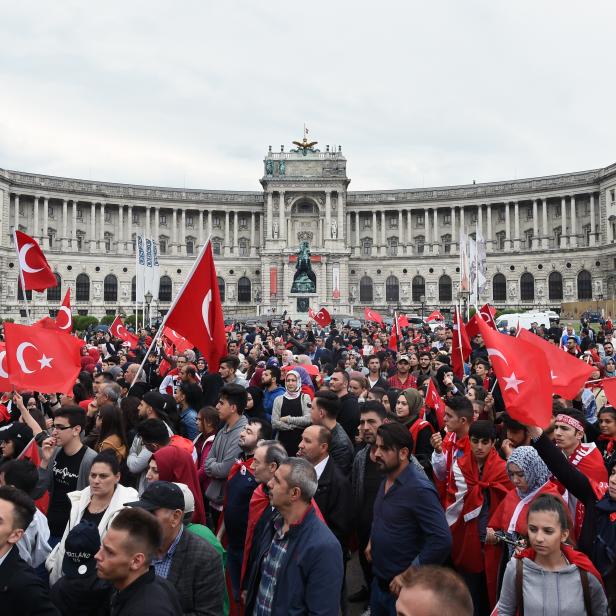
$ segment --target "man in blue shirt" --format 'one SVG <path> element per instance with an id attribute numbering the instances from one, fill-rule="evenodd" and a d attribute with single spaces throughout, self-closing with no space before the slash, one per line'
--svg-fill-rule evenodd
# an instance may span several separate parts
<path id="1" fill-rule="evenodd" d="M 409 567 L 443 563 L 451 552 L 451 537 L 445 515 L 433 484 L 408 461 L 413 447 L 412 437 L 405 427 L 398 423 L 382 424 L 377 431 L 375 457 L 376 463 L 385 476 L 376 496 L 370 543 L 366 550 L 367 557 L 372 559 L 373 579 L 370 604 L 372 616 L 396 616 L 395 601 L 402 585 L 401 576 Z"/>
<path id="2" fill-rule="evenodd" d="M 271 421 L 272 412 L 274 400 L 285 393 L 285 388 L 279 385 L 280 377 L 280 369 L 276 366 L 271 365 L 267 367 L 262 374 L 261 381 L 264 392 L 263 406 L 265 415 L 268 421 Z"/>

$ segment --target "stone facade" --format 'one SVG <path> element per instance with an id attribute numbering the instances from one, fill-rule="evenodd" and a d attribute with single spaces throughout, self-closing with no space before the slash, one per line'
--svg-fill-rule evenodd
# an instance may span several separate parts
<path id="1" fill-rule="evenodd" d="M 488 244 L 488 286 L 480 301 L 490 301 L 499 307 L 559 307 L 562 301 L 613 299 L 616 292 L 616 164 L 602 169 L 520 180 L 447 187 L 393 191 L 348 191 L 346 160 L 340 148 L 306 149 L 266 153 L 260 192 L 188 190 L 67 179 L 0 169 L 0 312 L 12 316 L 20 311 L 17 266 L 12 234 L 15 227 L 37 238 L 61 281 L 61 288 L 33 296 L 34 313 L 38 317 L 56 309 L 67 286 L 73 290 L 73 304 L 80 313 L 98 316 L 134 310 L 134 236 L 140 231 L 160 240 L 161 296 L 153 308 L 164 312 L 183 281 L 199 248 L 211 235 L 226 314 L 240 316 L 287 312 L 298 317 L 298 298 L 290 294 L 298 246 L 303 240 L 309 242 L 318 291 L 307 299 L 312 307 L 326 306 L 333 314 L 361 314 L 366 304 L 388 311 L 450 306 L 458 301 L 459 256 L 458 245 L 460 229 L 471 235 L 480 228 Z"/>

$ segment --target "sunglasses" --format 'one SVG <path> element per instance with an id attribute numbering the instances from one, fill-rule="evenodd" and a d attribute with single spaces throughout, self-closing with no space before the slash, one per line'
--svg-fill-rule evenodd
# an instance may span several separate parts
<path id="1" fill-rule="evenodd" d="M 72 428 L 71 427 L 70 425 L 59 425 L 53 424 L 52 427 L 52 429 L 56 430 L 61 431 L 68 429 Z"/>

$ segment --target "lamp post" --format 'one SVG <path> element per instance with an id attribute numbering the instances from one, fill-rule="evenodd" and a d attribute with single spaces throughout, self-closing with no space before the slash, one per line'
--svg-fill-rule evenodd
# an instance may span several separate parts
<path id="1" fill-rule="evenodd" d="M 144 300 L 145 298 L 145 304 L 147 308 L 147 318 L 149 327 L 151 327 L 151 303 L 153 299 L 153 295 L 149 290 L 146 294 L 145 292 Z M 144 316 L 144 323 L 145 321 L 145 314 Z"/>
<path id="2" fill-rule="evenodd" d="M 424 320 L 424 316 L 425 300 L 425 295 L 421 295 L 419 298 L 419 299 L 421 306 L 421 317 L 422 321 Z"/>
<path id="3" fill-rule="evenodd" d="M 470 297 L 470 291 L 465 290 L 463 291 L 459 291 L 458 295 L 458 299 L 462 301 L 462 315 L 461 315 L 464 320 L 468 320 L 467 317 L 467 311 L 468 301 Z"/>

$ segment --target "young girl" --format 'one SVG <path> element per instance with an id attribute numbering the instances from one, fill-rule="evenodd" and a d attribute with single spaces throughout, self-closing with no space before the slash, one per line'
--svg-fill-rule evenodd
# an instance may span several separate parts
<path id="1" fill-rule="evenodd" d="M 507 565 L 497 609 L 499 616 L 512 616 L 523 614 L 541 614 L 545 616 L 577 616 L 582 614 L 597 615 L 607 613 L 607 601 L 600 575 L 588 557 L 566 544 L 569 534 L 567 512 L 561 500 L 554 495 L 542 494 L 535 499 L 529 508 L 527 522 L 529 548 L 522 550 Z"/>

